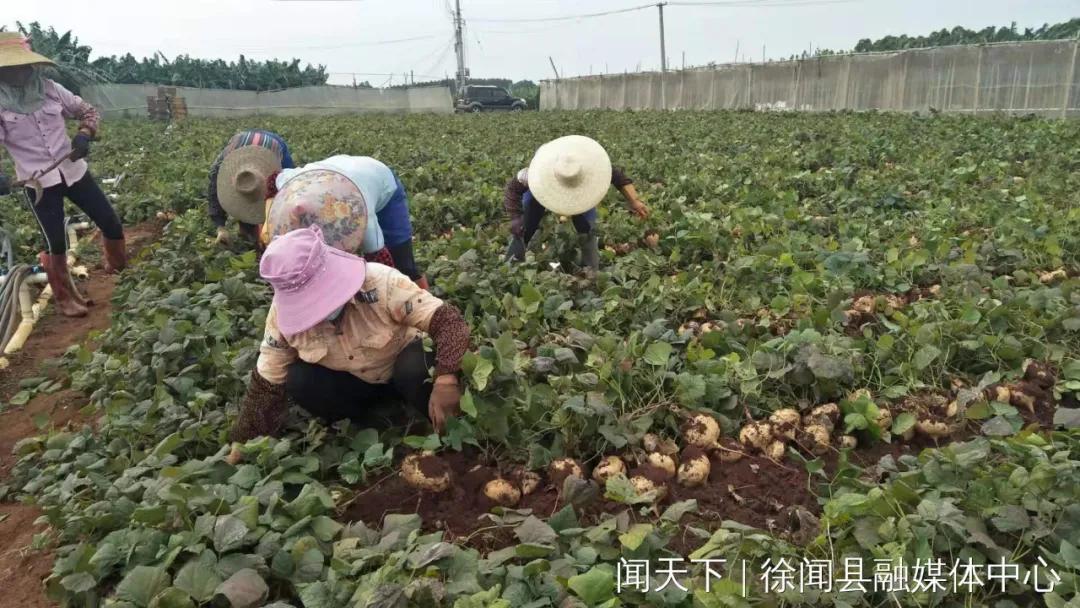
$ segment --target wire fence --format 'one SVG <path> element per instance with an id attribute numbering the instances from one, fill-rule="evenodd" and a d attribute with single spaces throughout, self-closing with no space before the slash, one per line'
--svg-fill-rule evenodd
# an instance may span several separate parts
<path id="1" fill-rule="evenodd" d="M 634 73 L 542 81 L 540 109 L 740 109 L 817 111 L 840 110 L 939 111 L 975 113 L 1031 113 L 1055 117 L 1080 117 L 1080 40 L 1065 40 L 954 46 L 883 53 L 836 55 L 767 63 L 729 65 L 683 71 Z"/>

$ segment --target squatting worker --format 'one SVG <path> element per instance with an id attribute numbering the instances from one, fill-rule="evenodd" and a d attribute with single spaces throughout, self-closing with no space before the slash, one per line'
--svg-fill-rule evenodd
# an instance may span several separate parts
<path id="1" fill-rule="evenodd" d="M 277 173 L 284 168 L 288 169 L 296 167 L 286 142 L 280 135 L 266 130 L 245 130 L 234 135 L 219 154 L 210 168 L 208 194 L 208 213 L 217 228 L 216 240 L 220 244 L 227 244 L 231 239 L 225 225 L 228 216 L 236 217 L 239 222 L 239 232 L 253 243 L 258 243 L 259 226 L 263 223 L 264 206 Z"/>
<path id="2" fill-rule="evenodd" d="M 520 261 L 524 258 L 526 248 L 548 211 L 570 217 L 578 234 L 581 248 L 582 266 L 594 271 L 599 269 L 599 248 L 596 234 L 597 208 L 611 186 L 615 186 L 623 195 L 631 213 L 640 218 L 646 218 L 650 211 L 640 199 L 632 181 L 620 169 L 612 167 L 608 154 L 598 142 L 585 136 L 573 135 L 559 138 L 543 145 L 536 152 L 528 168 L 520 170 L 507 184 L 504 195 L 504 207 L 510 218 L 512 237 L 507 258 Z"/>
<path id="3" fill-rule="evenodd" d="M 457 376 L 462 358 L 469 346 L 469 328 L 458 309 L 430 294 L 393 268 L 327 246 L 317 225 L 275 238 L 266 249 L 260 264 L 260 275 L 271 284 L 274 293 L 255 370 L 229 439 L 242 442 L 257 436 L 276 434 L 285 419 L 287 396 L 305 410 L 332 421 L 356 414 L 388 390 L 400 397 L 410 409 L 427 414 L 436 429 L 442 431 L 447 418 L 457 414 L 461 395 Z M 426 333 L 433 339 L 434 353 L 425 353 L 421 336 Z M 436 368 L 433 380 L 427 370 Z"/>
<path id="4" fill-rule="evenodd" d="M 67 241 L 64 212 L 64 197 L 68 198 L 90 218 L 103 233 L 106 272 L 118 272 L 127 265 L 123 228 L 117 214 L 89 171 L 85 159 L 98 128 L 99 115 L 95 108 L 41 73 L 45 66 L 54 65 L 51 60 L 32 51 L 28 42 L 20 33 L 0 32 L 0 141 L 14 160 L 17 181 L 36 179 L 42 188 L 40 200 L 34 205 L 35 191 L 27 187 L 27 203 L 45 238 L 46 250 L 41 256 L 58 310 L 68 317 L 85 316 L 87 302 L 74 286 L 67 268 Z M 73 139 L 68 137 L 65 122 L 67 118 L 80 120 L 78 131 Z M 0 173 L 0 196 L 11 193 L 10 179 Z M 62 159 L 56 168 L 41 174 Z"/>
<path id="5" fill-rule="evenodd" d="M 387 165 L 371 157 L 339 155 L 295 169 L 284 169 L 276 178 L 276 192 L 265 213 L 266 218 L 261 237 L 264 247 L 272 238 L 302 227 L 319 224 L 330 246 L 349 252 L 363 255 L 366 259 L 396 268 L 424 289 L 428 288 L 427 279 L 418 268 L 413 252 L 411 223 L 407 196 L 403 184 Z"/>

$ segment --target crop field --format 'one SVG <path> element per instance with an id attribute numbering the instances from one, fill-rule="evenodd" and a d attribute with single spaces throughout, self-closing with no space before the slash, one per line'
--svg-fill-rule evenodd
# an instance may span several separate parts
<path id="1" fill-rule="evenodd" d="M 368 116 L 327 118 L 105 122 L 91 161 L 128 226 L 161 227 L 112 292 L 110 327 L 69 348 L 54 371 L 0 382 L 3 409 L 17 411 L 63 386 L 89 399 L 75 422 L 37 421 L 39 430 L 13 445 L 17 463 L 0 477 L 0 500 L 36 506 L 48 527 L 33 542 L 56 557 L 43 592 L 57 605 L 137 608 L 362 607 L 867 606 L 1080 607 L 1080 123 L 1022 118 L 835 114 L 545 112 L 506 116 Z M 471 325 L 473 346 L 463 365 L 463 414 L 439 437 L 425 421 L 404 419 L 395 403 L 358 405 L 357 419 L 327 427 L 294 408 L 284 436 L 247 442 L 240 465 L 228 465 L 226 434 L 256 356 L 272 291 L 258 276 L 255 252 L 213 245 L 204 199 L 208 167 L 231 133 L 252 126 L 281 132 L 300 164 L 343 153 L 375 156 L 395 169 L 410 195 L 418 259 L 438 295 L 460 307 Z M 635 182 L 652 213 L 646 221 L 631 217 L 614 191 L 600 208 L 601 272 L 592 278 L 579 271 L 573 226 L 548 216 L 523 264 L 504 263 L 509 230 L 502 209 L 502 188 L 540 143 L 571 132 L 594 136 Z M 0 206 L 0 224 L 14 230 L 17 254 L 28 259 L 39 247 L 34 221 L 8 197 Z M 434 468 L 425 452 L 436 452 L 449 482 L 444 492 L 421 492 L 400 473 L 403 460 L 430 476 Z M 829 585 L 802 586 L 800 577 L 827 564 Z M 511 486 L 500 496 L 484 491 L 496 477 Z M 643 586 L 627 566 L 651 564 Z"/>

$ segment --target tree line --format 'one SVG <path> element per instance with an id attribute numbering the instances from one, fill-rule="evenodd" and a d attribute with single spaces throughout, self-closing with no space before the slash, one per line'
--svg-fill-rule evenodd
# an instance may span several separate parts
<path id="1" fill-rule="evenodd" d="M 1012 22 L 1009 27 L 987 27 L 980 30 L 971 30 L 958 26 L 951 29 L 942 29 L 924 36 L 886 36 L 877 40 L 861 39 L 854 48 L 855 52 L 897 51 L 906 49 L 970 44 L 1062 39 L 1077 37 L 1080 33 L 1080 18 L 1075 18 L 1068 21 L 1052 25 L 1045 24 L 1037 28 L 1018 29 L 1016 22 Z"/>
<path id="2" fill-rule="evenodd" d="M 227 61 L 220 59 L 201 59 L 182 54 L 170 60 L 158 52 L 153 57 L 138 59 L 130 53 L 120 56 L 106 56 L 89 59 L 93 48 L 83 44 L 69 31 L 61 34 L 52 27 L 45 28 L 36 21 L 27 25 L 17 23 L 18 30 L 29 39 L 35 51 L 50 58 L 57 64 L 54 75 L 59 82 L 77 93 L 82 85 L 97 82 L 107 82 L 127 84 L 158 84 L 180 86 L 263 91 L 326 84 L 328 77 L 325 66 L 301 65 L 301 59 L 253 61 L 240 54 L 238 61 Z"/>

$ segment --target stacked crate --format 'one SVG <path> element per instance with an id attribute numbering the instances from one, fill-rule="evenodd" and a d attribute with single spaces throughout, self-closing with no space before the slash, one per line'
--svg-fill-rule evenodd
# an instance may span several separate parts
<path id="1" fill-rule="evenodd" d="M 167 121 L 183 119 L 187 117 L 188 112 L 185 98 L 178 96 L 176 87 L 158 87 L 156 96 L 147 96 L 147 103 L 148 114 L 151 119 Z"/>

